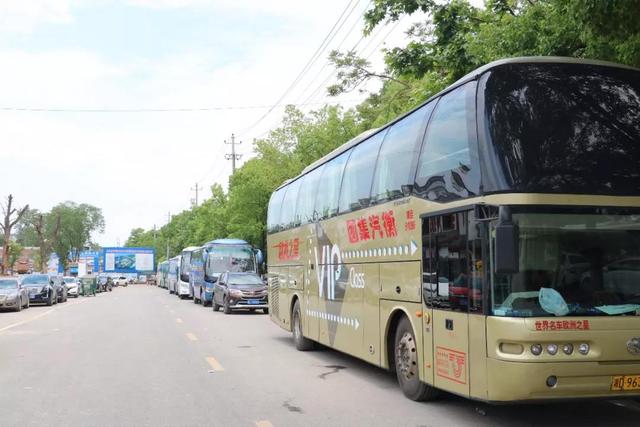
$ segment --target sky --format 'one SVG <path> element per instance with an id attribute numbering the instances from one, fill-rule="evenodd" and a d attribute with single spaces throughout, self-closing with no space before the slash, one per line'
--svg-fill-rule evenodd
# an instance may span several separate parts
<path id="1" fill-rule="evenodd" d="M 94 241 L 103 246 L 123 245 L 133 228 L 162 227 L 170 215 L 190 208 L 196 183 L 200 189 L 199 202 L 208 197 L 214 181 L 226 187 L 232 164 L 223 156 L 231 148 L 223 142 L 236 133 L 243 164 L 252 154 L 251 142 L 279 125 L 285 104 L 299 104 L 304 111 L 320 107 L 325 101 L 351 107 L 367 95 L 355 92 L 328 99 L 324 88 L 332 82 L 333 68 L 327 64 L 328 53 L 333 48 L 354 49 L 382 68 L 381 48 L 407 44 L 404 31 L 418 17 L 411 17 L 375 30 L 370 37 L 362 38 L 362 15 L 370 0 L 269 0 L 1 0 L 0 5 L 0 181 L 0 197 L 13 193 L 16 203 L 45 211 L 64 200 L 91 204 L 102 209 L 106 225 L 104 233 L 94 235 Z M 326 46 L 292 89 L 287 91 L 328 35 Z M 373 82 L 367 89 L 376 90 Z"/>

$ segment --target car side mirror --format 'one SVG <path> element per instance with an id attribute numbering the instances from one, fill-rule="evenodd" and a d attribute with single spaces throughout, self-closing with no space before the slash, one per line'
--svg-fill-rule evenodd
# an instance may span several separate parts
<path id="1" fill-rule="evenodd" d="M 501 206 L 499 212 L 499 222 L 495 229 L 495 260 L 494 269 L 496 274 L 513 274 L 519 271 L 519 226 L 513 222 L 510 208 L 506 206 Z"/>

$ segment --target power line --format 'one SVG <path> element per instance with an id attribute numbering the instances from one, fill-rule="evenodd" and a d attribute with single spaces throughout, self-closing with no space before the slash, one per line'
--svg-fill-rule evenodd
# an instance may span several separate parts
<path id="1" fill-rule="evenodd" d="M 307 91 L 317 80 L 329 64 L 329 61 L 326 61 L 319 71 L 311 80 L 307 86 L 301 91 L 297 99 L 296 100 L 296 104 L 301 100 L 303 96 Z M 364 14 L 371 4 L 371 0 L 368 5 L 356 20 L 340 43 L 333 50 L 339 50 L 346 40 L 350 35 L 360 21 Z"/>
<path id="2" fill-rule="evenodd" d="M 295 104 L 274 104 L 272 105 L 258 105 L 236 106 L 220 106 L 200 107 L 178 108 L 67 108 L 45 107 L 20 107 L 6 106 L 0 107 L 0 111 L 31 112 L 73 113 L 150 113 L 195 112 L 200 112 L 226 110 L 270 109 L 274 109 L 277 107 L 285 107 L 288 105 L 297 105 Z M 350 100 L 344 102 L 358 101 L 356 100 Z"/>
<path id="3" fill-rule="evenodd" d="M 327 40 L 330 42 L 335 36 L 337 32 L 332 35 L 334 30 L 345 14 L 353 2 L 355 0 L 350 0 L 338 19 L 334 24 L 314 53 L 294 80 L 284 92 L 275 104 L 279 104 L 298 83 L 317 59 L 322 52 L 326 47 Z M 239 132 L 238 136 L 241 136 L 245 134 L 264 120 L 273 110 L 273 108 L 271 108 L 256 121 L 246 128 Z M 357 0 L 356 4 L 361 0 Z"/>

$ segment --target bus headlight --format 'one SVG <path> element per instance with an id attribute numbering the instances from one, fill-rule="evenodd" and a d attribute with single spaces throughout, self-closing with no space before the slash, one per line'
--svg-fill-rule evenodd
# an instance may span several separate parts
<path id="1" fill-rule="evenodd" d="M 536 355 L 537 356 L 541 354 L 543 349 L 541 344 L 532 344 L 530 348 L 532 354 Z"/>
<path id="2" fill-rule="evenodd" d="M 581 343 L 578 348 L 578 352 L 583 355 L 587 355 L 589 352 L 590 348 L 589 344 L 585 343 Z"/>
<path id="3" fill-rule="evenodd" d="M 552 355 L 554 355 L 556 354 L 558 350 L 558 346 L 555 344 L 548 344 L 546 348 L 547 352 Z"/>

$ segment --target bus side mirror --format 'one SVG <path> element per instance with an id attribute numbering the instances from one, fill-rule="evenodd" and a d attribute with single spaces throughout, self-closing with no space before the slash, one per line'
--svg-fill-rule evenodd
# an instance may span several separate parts
<path id="1" fill-rule="evenodd" d="M 500 221 L 495 230 L 495 263 L 494 268 L 496 274 L 513 274 L 519 272 L 519 229 L 518 225 L 513 223 L 510 211 L 508 207 L 500 207 Z"/>
<path id="2" fill-rule="evenodd" d="M 259 249 L 254 249 L 254 250 L 256 257 L 257 264 L 259 265 L 263 264 L 264 259 L 262 251 Z"/>

